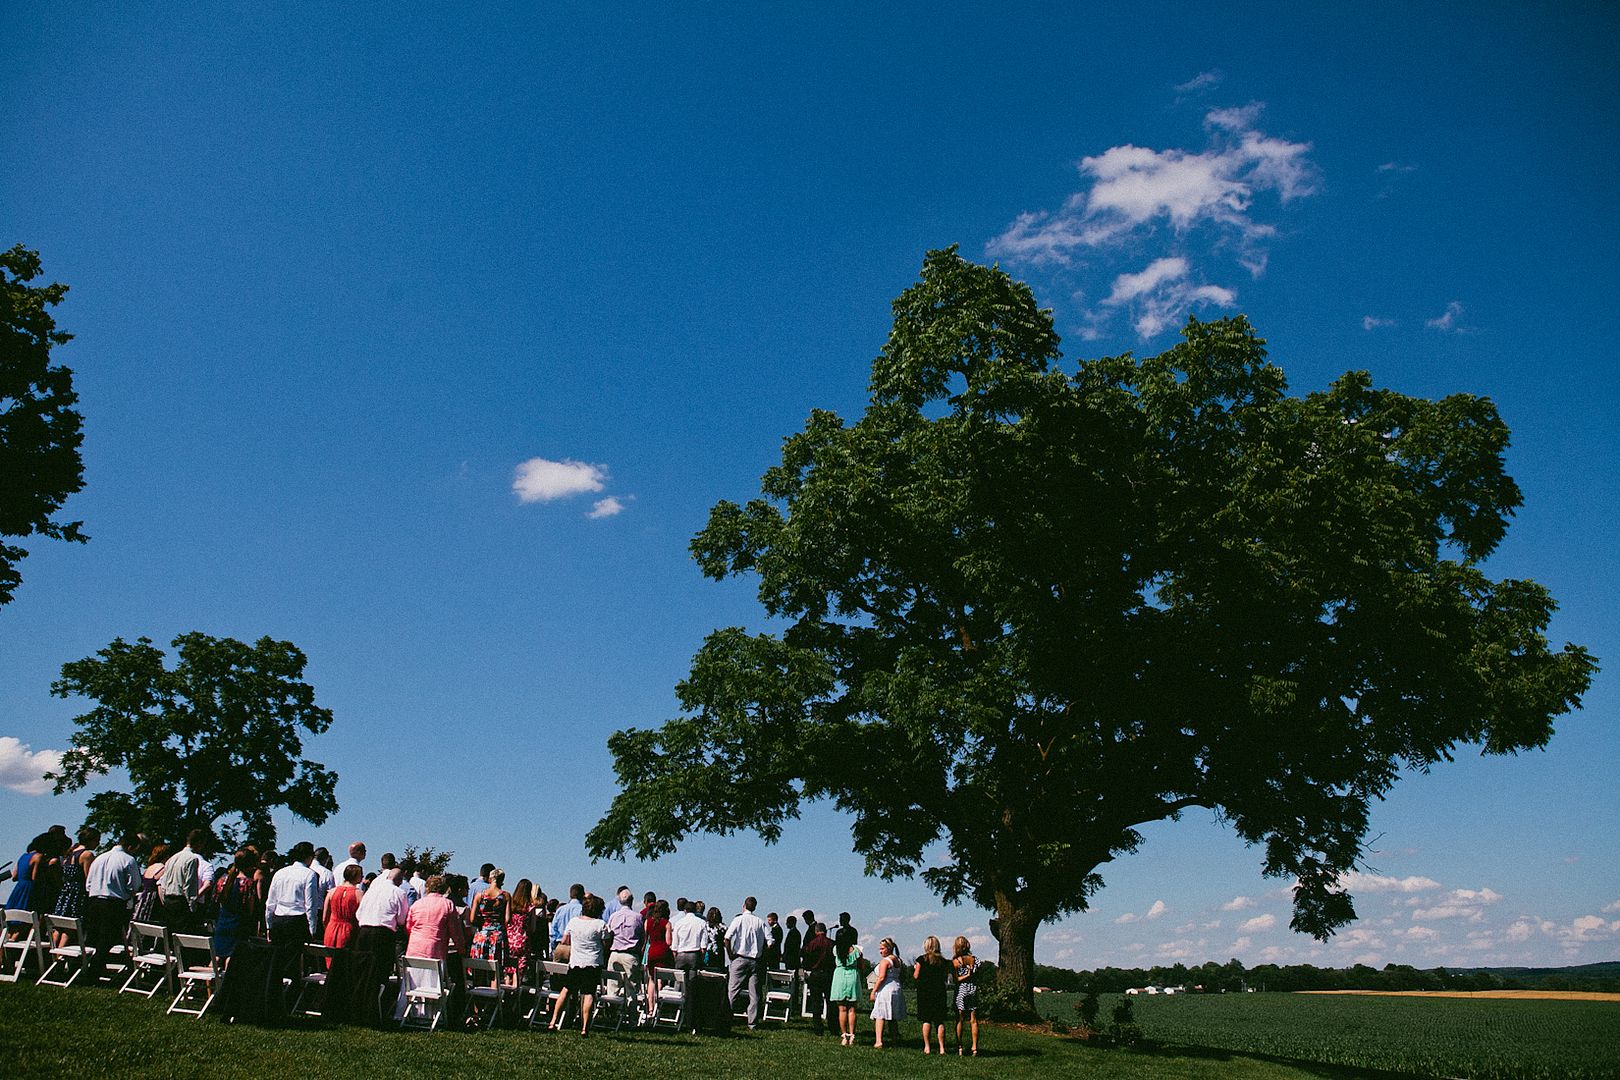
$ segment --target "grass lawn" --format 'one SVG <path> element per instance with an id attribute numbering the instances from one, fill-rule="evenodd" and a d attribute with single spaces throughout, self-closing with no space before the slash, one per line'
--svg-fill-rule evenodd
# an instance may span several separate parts
<path id="1" fill-rule="evenodd" d="M 1212 1080 L 1293 1080 L 1387 1075 L 1356 1069 L 1222 1051 L 1186 1050 L 1101 1050 L 1047 1035 L 993 1026 L 982 1028 L 980 1058 L 923 1057 L 914 1021 L 903 1024 L 909 1047 L 881 1052 L 871 1049 L 871 1024 L 861 1019 L 863 1046 L 842 1049 L 835 1037 L 815 1038 L 801 1022 L 783 1030 L 718 1038 L 645 1033 L 581 1037 L 515 1030 L 484 1033 L 401 1033 L 356 1027 L 263 1029 L 164 1015 L 164 1004 L 104 990 L 0 984 L 0 1076 L 255 1078 L 318 1074 L 442 1076 L 562 1076 L 710 1078 L 874 1078 L 933 1074 L 1013 1080 L 1060 1077 L 1136 1080 L 1203 1077 Z"/>

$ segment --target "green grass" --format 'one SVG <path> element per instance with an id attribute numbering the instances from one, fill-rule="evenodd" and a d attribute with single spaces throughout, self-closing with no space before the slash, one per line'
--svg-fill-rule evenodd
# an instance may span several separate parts
<path id="1" fill-rule="evenodd" d="M 1146 1037 L 1168 1048 L 1201 1047 L 1429 1076 L 1477 1078 L 1481 1080 L 1584 1080 L 1620 1076 L 1620 1002 L 1479 999 L 1275 994 L 1133 996 L 1134 1019 Z M 1036 999 L 1044 1016 L 1075 1024 L 1075 994 L 1041 994 Z M 1101 1018 L 1106 1022 L 1120 995 L 1102 995 Z"/>
<path id="2" fill-rule="evenodd" d="M 784 1030 L 719 1038 L 644 1033 L 590 1037 L 502 1030 L 483 1034 L 387 1032 L 357 1027 L 263 1029 L 165 1016 L 162 1004 L 100 989 L 57 989 L 0 983 L 0 1075 L 7 1077 L 194 1077 L 215 1080 L 311 1075 L 512 1076 L 668 1076 L 683 1079 L 790 1077 L 796 1080 L 887 1080 L 934 1071 L 953 1077 L 1011 1080 L 1078 1076 L 1100 1080 L 1295 1080 L 1368 1076 L 1366 1071 L 1222 1052 L 1101 1050 L 1041 1034 L 988 1026 L 982 1030 L 980 1058 L 923 1058 L 916 1023 L 904 1024 L 910 1047 L 880 1053 L 867 1046 L 841 1048 L 835 1038 L 814 1038 L 801 1023 Z M 863 1016 L 861 1036 L 869 1045 L 872 1027 Z"/>

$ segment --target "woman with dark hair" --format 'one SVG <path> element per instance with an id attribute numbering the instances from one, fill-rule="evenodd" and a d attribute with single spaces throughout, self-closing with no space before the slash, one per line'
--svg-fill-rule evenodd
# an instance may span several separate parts
<path id="1" fill-rule="evenodd" d="M 569 970 L 565 984 L 556 1000 L 549 1028 L 560 1031 L 568 996 L 571 991 L 579 996 L 580 1034 L 588 1035 L 594 1000 L 607 959 L 610 935 L 602 916 L 606 905 L 601 897 L 589 894 L 582 900 L 582 914 L 571 919 L 567 925 L 561 942 L 570 945 Z"/>
<path id="2" fill-rule="evenodd" d="M 36 875 L 42 861 L 42 856 L 31 843 L 26 851 L 16 860 L 13 875 L 14 881 L 5 906 L 10 909 L 26 911 L 32 910 L 32 901 Z M 26 923 L 7 924 L 6 929 L 11 938 L 19 937 Z"/>
<path id="3" fill-rule="evenodd" d="M 646 944 L 646 951 L 643 966 L 647 979 L 646 996 L 644 1000 L 651 1003 L 656 1003 L 656 986 L 653 974 L 653 967 L 668 967 L 672 965 L 673 955 L 671 947 L 672 933 L 667 900 L 656 900 L 652 906 L 644 925 Z"/>
<path id="4" fill-rule="evenodd" d="M 952 990 L 952 965 L 943 957 L 941 943 L 937 936 L 930 935 L 924 940 L 923 953 L 913 965 L 913 974 L 916 985 L 917 1011 L 922 1030 L 924 1054 L 931 1053 L 930 1034 L 936 1035 L 940 1054 L 945 1054 L 945 1026 Z"/>
<path id="5" fill-rule="evenodd" d="M 859 964 L 862 958 L 862 952 L 858 945 L 844 937 L 840 937 L 834 949 L 835 964 L 829 1000 L 836 1009 L 838 1026 L 841 1033 L 841 1045 L 854 1045 L 856 1032 L 857 1004 L 860 986 Z"/>
<path id="6" fill-rule="evenodd" d="M 508 916 L 511 908 L 511 897 L 504 889 L 505 870 L 492 867 L 487 872 L 488 887 L 474 900 L 470 922 L 474 930 L 468 953 L 469 958 L 493 961 L 499 971 L 506 966 Z M 498 974 L 492 978 L 491 985 L 500 979 Z"/>
<path id="7" fill-rule="evenodd" d="M 717 905 L 708 907 L 704 940 L 703 967 L 708 970 L 725 971 L 727 966 L 724 919 L 720 909 Z"/>
<path id="8" fill-rule="evenodd" d="M 48 913 L 58 916 L 79 919 L 83 919 L 86 899 L 86 874 L 96 855 L 95 846 L 100 842 L 101 830 L 86 824 L 78 832 L 77 841 L 66 854 L 61 863 L 61 883 L 55 904 Z M 68 944 L 68 935 L 64 932 L 53 932 L 57 948 Z"/>
<path id="9" fill-rule="evenodd" d="M 965 936 L 957 936 L 954 942 L 952 966 L 956 985 L 956 1022 L 955 1027 L 957 1048 L 959 1056 L 963 1054 L 962 1037 L 962 1027 L 964 1016 L 969 1019 L 971 1030 L 971 1054 L 976 1057 L 979 1026 L 977 1011 L 977 989 L 975 979 L 977 960 L 971 952 L 971 945 Z"/>
<path id="10" fill-rule="evenodd" d="M 232 864 L 217 876 L 212 888 L 212 896 L 216 909 L 212 940 L 216 956 L 228 961 L 241 940 L 255 931 L 260 917 L 260 906 L 252 876 L 258 868 L 259 858 L 256 853 L 243 849 L 235 852 Z"/>
<path id="11" fill-rule="evenodd" d="M 885 1021 L 894 1024 L 905 1016 L 904 1000 L 901 993 L 900 974 L 901 959 L 896 942 L 891 937 L 884 937 L 879 944 L 880 959 L 875 972 L 875 984 L 869 997 L 872 1003 L 871 1014 L 875 1029 L 875 1048 L 885 1048 L 884 1035 Z"/>
<path id="12" fill-rule="evenodd" d="M 357 863 L 351 862 L 343 867 L 343 881 L 327 894 L 323 907 L 323 945 L 329 948 L 340 949 L 347 948 L 358 932 L 357 912 L 362 894 L 358 886 L 363 876 L 363 868 Z"/>

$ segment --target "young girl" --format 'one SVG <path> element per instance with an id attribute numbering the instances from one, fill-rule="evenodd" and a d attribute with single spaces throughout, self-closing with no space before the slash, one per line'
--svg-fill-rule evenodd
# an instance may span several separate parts
<path id="1" fill-rule="evenodd" d="M 939 939 L 931 935 L 925 939 L 923 955 L 914 964 L 913 971 L 916 987 L 918 1017 L 921 1023 L 925 1055 L 932 1052 L 930 1041 L 931 1033 L 937 1040 L 939 1054 L 945 1054 L 945 1030 L 947 1013 L 954 1003 L 953 968 L 943 956 Z"/>

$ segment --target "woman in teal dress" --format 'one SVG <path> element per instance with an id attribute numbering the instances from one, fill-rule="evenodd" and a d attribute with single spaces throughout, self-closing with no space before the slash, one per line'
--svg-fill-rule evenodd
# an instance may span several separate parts
<path id="1" fill-rule="evenodd" d="M 862 955 L 859 945 L 848 943 L 835 948 L 835 965 L 829 1000 L 837 1009 L 842 1045 L 854 1045 L 858 1001 L 860 997 L 860 963 Z"/>

